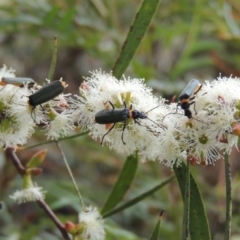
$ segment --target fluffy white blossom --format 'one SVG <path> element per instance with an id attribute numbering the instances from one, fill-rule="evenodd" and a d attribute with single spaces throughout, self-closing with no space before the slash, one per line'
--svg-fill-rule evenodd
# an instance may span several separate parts
<path id="1" fill-rule="evenodd" d="M 67 110 L 60 113 L 61 114 L 56 113 L 56 115 L 54 119 L 49 122 L 46 127 L 47 128 L 47 132 L 46 134 L 48 139 L 58 139 L 62 137 L 66 136 L 75 129 L 74 123 L 74 119 L 72 119 L 71 115 L 67 113 L 69 112 Z"/>
<path id="2" fill-rule="evenodd" d="M 189 96 L 190 110 L 192 114 L 191 119 L 184 115 L 184 111 L 180 105 L 173 104 L 167 105 L 164 99 L 153 96 L 151 89 L 144 84 L 142 79 L 132 79 L 123 77 L 123 80 L 118 80 L 110 74 L 99 71 L 94 71 L 90 77 L 85 78 L 85 82 L 80 86 L 80 95 L 76 99 L 72 101 L 73 110 L 71 114 L 75 120 L 79 123 L 83 130 L 88 130 L 93 139 L 102 141 L 110 147 L 122 152 L 130 154 L 138 150 L 143 160 L 156 160 L 170 167 L 175 164 L 180 165 L 182 161 L 190 157 L 195 159 L 196 163 L 211 164 L 222 157 L 221 150 L 229 152 L 233 146 L 237 146 L 238 134 L 232 135 L 232 125 L 239 121 L 240 97 L 239 98 L 240 82 L 238 78 L 219 78 L 211 82 L 207 81 L 197 93 Z M 125 113 L 131 112 L 130 105 L 135 110 L 148 117 L 143 119 L 127 116 L 127 121 L 121 120 Z M 98 118 L 99 114 L 102 116 L 106 116 L 101 125 Z M 227 139 L 229 144 L 222 142 L 222 138 Z M 115 121 L 116 113 L 119 113 L 119 119 Z M 111 120 L 106 124 L 107 119 L 112 119 L 112 125 Z"/>
<path id="3" fill-rule="evenodd" d="M 2 78 L 5 77 L 15 77 L 15 73 L 14 75 L 15 70 L 11 68 L 8 69 L 6 65 L 2 65 L 4 66 L 0 69 L 0 81 L 2 84 Z"/>
<path id="4" fill-rule="evenodd" d="M 164 118 L 164 123 L 167 127 L 168 131 L 164 132 L 159 140 L 158 146 L 159 154 L 152 149 L 150 156 L 171 167 L 176 162 L 178 163 L 190 156 L 195 159 L 195 163 L 201 163 L 205 165 L 210 164 L 214 164 L 215 161 L 222 158 L 221 150 L 229 152 L 233 146 L 237 146 L 238 136 L 232 135 L 232 125 L 237 122 L 239 122 L 239 110 L 240 96 L 236 93 L 240 91 L 240 78 L 219 78 L 211 82 L 207 81 L 206 84 L 203 84 L 201 90 L 191 96 L 192 98 L 190 108 L 193 118 L 189 120 L 186 116 L 180 115 L 185 113 L 181 110 L 177 110 L 178 114 L 176 116 L 176 110 Z M 220 139 L 224 138 L 229 141 L 224 143 Z"/>
<path id="5" fill-rule="evenodd" d="M 48 139 L 57 139 L 69 135 L 75 128 L 76 123 L 84 131 L 88 131 L 92 138 L 120 152 L 132 155 L 137 149 L 143 161 L 149 160 L 158 161 L 172 168 L 174 164 L 180 165 L 182 161 L 191 158 L 194 162 L 206 165 L 213 164 L 217 160 L 222 158 L 222 152 L 230 152 L 232 148 L 237 146 L 240 133 L 240 125 L 239 121 L 240 115 L 240 79 L 231 77 L 220 77 L 216 80 L 203 83 L 199 91 L 193 91 L 192 95 L 186 96 L 185 103 L 190 103 L 189 108 L 192 118 L 185 117 L 185 112 L 181 107 L 181 102 L 168 104 L 165 99 L 153 95 L 151 89 L 145 85 L 143 79 L 129 78 L 124 77 L 120 80 L 116 79 L 111 73 L 105 73 L 100 70 L 92 72 L 90 77 L 86 77 L 80 88 L 80 94 L 75 96 L 60 94 L 57 98 L 39 106 L 30 106 L 29 101 L 29 96 L 42 87 L 38 86 L 30 89 L 26 86 L 20 88 L 9 84 L 3 86 L 2 77 L 14 77 L 14 69 L 7 69 L 5 65 L 0 71 L 0 147 L 15 147 L 25 144 L 34 131 L 34 127 L 39 126 L 40 123 L 44 125 Z"/>
<path id="6" fill-rule="evenodd" d="M 67 112 L 67 108 L 69 107 L 64 94 L 60 94 L 57 98 L 36 106 L 32 106 L 29 102 L 29 97 L 42 88 L 41 86 L 36 84 L 30 88 L 26 83 L 21 87 L 5 83 L 3 78 L 8 77 L 12 78 L 16 77 L 13 69 L 8 69 L 5 65 L 0 70 L 0 147 L 5 148 L 11 147 L 16 149 L 20 145 L 24 145 L 34 132 L 34 128 L 39 126 L 41 124 L 48 130 L 46 134 L 50 139 L 57 139 L 71 133 L 74 128 L 74 121 L 71 116 Z M 68 86 L 60 79 L 64 87 Z M 58 109 L 60 113 L 56 112 L 54 108 Z"/>
<path id="7" fill-rule="evenodd" d="M 43 190 L 42 187 L 34 186 L 21 190 L 18 190 L 12 195 L 9 197 L 19 204 L 32 201 L 43 200 L 45 197 L 46 191 Z"/>
<path id="8" fill-rule="evenodd" d="M 79 239 L 86 240 L 103 240 L 105 239 L 105 235 L 104 224 L 102 217 L 98 211 L 96 207 L 94 207 L 90 206 L 86 208 L 86 211 L 82 211 L 79 215 L 79 224 L 84 226 L 83 230 L 79 237 Z"/>
<path id="9" fill-rule="evenodd" d="M 10 84 L 0 87 L 0 146 L 5 148 L 10 147 L 16 148 L 18 145 L 22 145 L 26 143 L 28 138 L 31 136 L 34 131 L 35 124 L 31 116 L 31 111 L 27 102 L 28 101 L 25 96 L 29 96 L 31 94 L 27 87 L 20 88 Z M 0 78 L 5 77 L 14 77 L 13 70 L 11 69 L 8 70 L 5 65 L 0 71 Z"/>
<path id="10" fill-rule="evenodd" d="M 240 78 L 224 77 L 219 77 L 218 79 L 211 82 L 207 81 L 202 87 L 201 94 L 197 94 L 195 98 L 198 114 L 197 116 L 204 122 L 206 122 L 206 127 L 209 131 L 214 133 L 218 141 L 224 136 L 228 137 L 232 132 L 232 124 L 239 121 L 239 115 L 240 97 L 239 93 L 240 87 Z M 233 146 L 237 146 L 238 137 L 234 137 L 230 136 L 231 140 L 225 147 L 228 152 Z"/>
<path id="11" fill-rule="evenodd" d="M 80 86 L 80 95 L 74 103 L 75 107 L 72 114 L 74 118 L 84 130 L 89 130 L 93 139 L 102 141 L 107 144 L 110 148 L 114 148 L 118 151 L 130 154 L 136 150 L 146 148 L 153 140 L 158 135 L 166 128 L 162 123 L 155 123 L 160 122 L 163 115 L 160 110 L 166 101 L 153 96 L 152 90 L 143 83 L 143 79 L 132 79 L 123 77 L 123 80 L 118 80 L 110 74 L 99 71 L 92 72 L 92 77 L 85 78 L 85 82 Z M 125 121 L 117 121 L 111 131 L 107 134 L 106 134 L 114 124 L 98 124 L 95 117 L 100 111 L 105 110 L 111 112 L 113 108 L 112 104 L 115 108 L 114 113 L 119 110 L 120 117 L 124 116 L 128 119 Z M 130 106 L 135 110 L 142 114 L 144 114 L 148 117 L 144 119 L 136 118 L 137 123 L 126 114 L 131 111 Z M 126 110 L 124 104 L 124 103 L 126 103 Z M 124 125 L 125 127 L 123 132 Z"/>

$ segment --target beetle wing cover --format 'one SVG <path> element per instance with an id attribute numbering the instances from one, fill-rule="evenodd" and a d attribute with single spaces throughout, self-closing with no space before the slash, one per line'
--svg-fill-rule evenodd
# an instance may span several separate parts
<path id="1" fill-rule="evenodd" d="M 186 99 L 187 99 L 197 91 L 201 85 L 199 81 L 197 79 L 193 79 L 193 81 L 192 79 L 184 89 L 180 95 L 179 98 L 179 100 Z"/>
<path id="2" fill-rule="evenodd" d="M 129 110 L 126 108 L 122 109 L 112 109 L 102 110 L 97 113 L 96 112 L 95 119 L 96 123 L 103 124 L 110 124 L 125 121 L 129 118 Z"/>
<path id="3" fill-rule="evenodd" d="M 1 85 L 4 84 L 11 84 L 17 86 L 21 86 L 25 83 L 28 83 L 32 85 L 36 82 L 34 80 L 30 78 L 16 77 L 2 77 Z"/>
<path id="4" fill-rule="evenodd" d="M 50 82 L 50 83 L 45 85 L 39 90 L 30 96 L 29 97 L 29 104 L 34 107 L 41 104 L 46 102 L 54 98 L 60 94 L 64 91 L 64 87 L 63 83 L 65 83 L 58 80 L 56 81 Z"/>

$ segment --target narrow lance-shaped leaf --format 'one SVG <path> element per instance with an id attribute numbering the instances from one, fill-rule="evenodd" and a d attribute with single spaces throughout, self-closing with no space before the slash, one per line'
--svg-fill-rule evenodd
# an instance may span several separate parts
<path id="1" fill-rule="evenodd" d="M 119 56 L 115 65 L 113 69 L 113 74 L 116 78 L 120 78 L 128 66 L 136 51 L 141 42 L 142 39 L 150 24 L 151 20 L 153 17 L 158 7 L 160 0 L 144 0 L 141 5 L 136 15 L 132 25 L 130 28 L 128 35 L 123 45 Z"/>
<path id="2" fill-rule="evenodd" d="M 199 191 L 198 187 L 191 173 L 190 176 L 190 209 L 189 220 L 189 224 L 191 239 L 198 240 L 209 240 L 211 239 L 208 222 L 205 211 L 200 192 Z M 187 169 L 185 164 L 183 163 L 182 162 L 182 166 L 178 168 L 174 166 L 174 171 L 178 181 L 183 199 L 184 202 L 185 183 L 186 173 Z"/>
<path id="3" fill-rule="evenodd" d="M 110 216 L 128 208 L 136 204 L 147 197 L 151 195 L 155 192 L 163 187 L 173 180 L 175 177 L 174 175 L 163 182 L 154 187 L 140 195 L 132 199 L 116 208 L 110 211 L 105 213 L 103 216 L 103 218 L 109 217 Z"/>
<path id="4" fill-rule="evenodd" d="M 163 212 L 162 210 L 159 215 L 159 217 L 156 225 L 152 234 L 150 238 L 150 240 L 158 240 L 159 235 L 160 231 L 160 226 L 162 218 Z"/>
<path id="5" fill-rule="evenodd" d="M 117 205 L 124 195 L 128 189 L 131 183 L 134 178 L 138 163 L 137 153 L 134 155 L 130 155 L 127 159 L 120 174 L 118 179 L 103 208 L 101 212 L 102 216 L 103 215 L 111 210 Z"/>
<path id="6" fill-rule="evenodd" d="M 189 231 L 189 217 L 190 199 L 190 170 L 189 161 L 187 161 L 187 164 L 185 174 L 185 181 L 184 198 L 183 196 L 184 202 L 183 214 L 182 231 L 182 240 L 186 240 L 188 239 Z"/>
<path id="7" fill-rule="evenodd" d="M 52 80 L 54 73 L 56 65 L 57 57 L 57 38 L 55 35 L 54 39 L 54 43 L 52 57 L 51 64 L 48 76 L 49 81 L 50 80 Z"/>

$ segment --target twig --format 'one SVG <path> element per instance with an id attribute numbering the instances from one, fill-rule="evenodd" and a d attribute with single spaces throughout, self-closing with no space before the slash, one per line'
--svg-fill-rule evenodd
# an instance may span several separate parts
<path id="1" fill-rule="evenodd" d="M 39 200 L 37 201 L 39 205 L 46 213 L 52 220 L 61 233 L 64 239 L 66 240 L 70 240 L 70 238 L 67 233 L 65 229 L 63 224 L 62 224 L 54 213 L 44 200 Z"/>
<path id="2" fill-rule="evenodd" d="M 42 142 L 37 144 L 24 147 L 18 148 L 18 150 L 23 150 L 32 148 L 47 144 L 51 143 L 55 143 L 57 141 L 55 140 L 49 140 L 51 141 Z M 82 133 L 80 133 L 66 137 L 64 137 L 57 140 L 60 141 L 61 141 L 69 139 L 76 138 L 82 136 L 83 136 L 89 133 L 89 131 Z"/>
<path id="3" fill-rule="evenodd" d="M 231 237 L 231 228 L 232 210 L 232 199 L 231 194 L 232 190 L 231 183 L 231 172 L 229 160 L 229 155 L 227 154 L 225 154 L 225 172 L 226 190 L 226 216 L 225 233 L 225 240 L 229 240 Z"/>
<path id="4" fill-rule="evenodd" d="M 62 235 L 65 240 L 70 240 L 70 239 L 67 232 L 66 231 L 63 224 L 61 223 L 57 217 L 44 200 L 37 200 L 37 201 L 39 205 L 47 214 L 52 220 L 55 224 L 57 228 L 58 228 Z M 16 168 L 20 175 L 23 176 L 25 173 L 25 167 L 22 165 L 20 160 L 12 148 L 7 148 L 6 151 L 7 156 L 12 160 L 13 164 Z"/>

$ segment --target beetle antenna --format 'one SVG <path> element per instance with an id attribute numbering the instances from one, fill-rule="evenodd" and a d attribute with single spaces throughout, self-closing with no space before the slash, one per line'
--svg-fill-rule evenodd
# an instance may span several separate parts
<path id="1" fill-rule="evenodd" d="M 167 129 L 167 127 L 166 126 L 161 124 L 162 125 L 160 125 L 151 119 L 147 117 L 146 116 L 147 119 L 155 124 L 159 127 L 163 129 Z"/>
<path id="2" fill-rule="evenodd" d="M 150 128 L 150 127 L 146 125 L 142 125 L 139 121 L 135 120 L 135 124 L 136 123 L 141 126 L 146 128 L 146 129 L 152 133 L 156 136 L 157 136 L 159 135 L 155 135 L 161 133 L 159 132 L 155 132 L 151 129 Z"/>
<path id="3" fill-rule="evenodd" d="M 163 104 L 159 105 L 155 107 L 144 113 L 145 114 L 146 114 L 155 109 L 162 105 Z"/>
<path id="4" fill-rule="evenodd" d="M 168 115 L 175 114 L 183 115 L 178 113 L 179 112 L 175 112 L 173 113 L 169 113 L 164 116 L 162 120 L 163 121 Z"/>
<path id="5" fill-rule="evenodd" d="M 163 121 L 168 115 L 175 114 L 183 115 L 184 117 L 184 114 L 181 114 L 177 112 L 173 113 L 169 113 L 164 116 L 162 120 Z M 191 120 L 192 119 L 202 123 L 207 124 L 207 123 L 197 119 L 193 117 L 192 117 L 188 120 Z"/>

